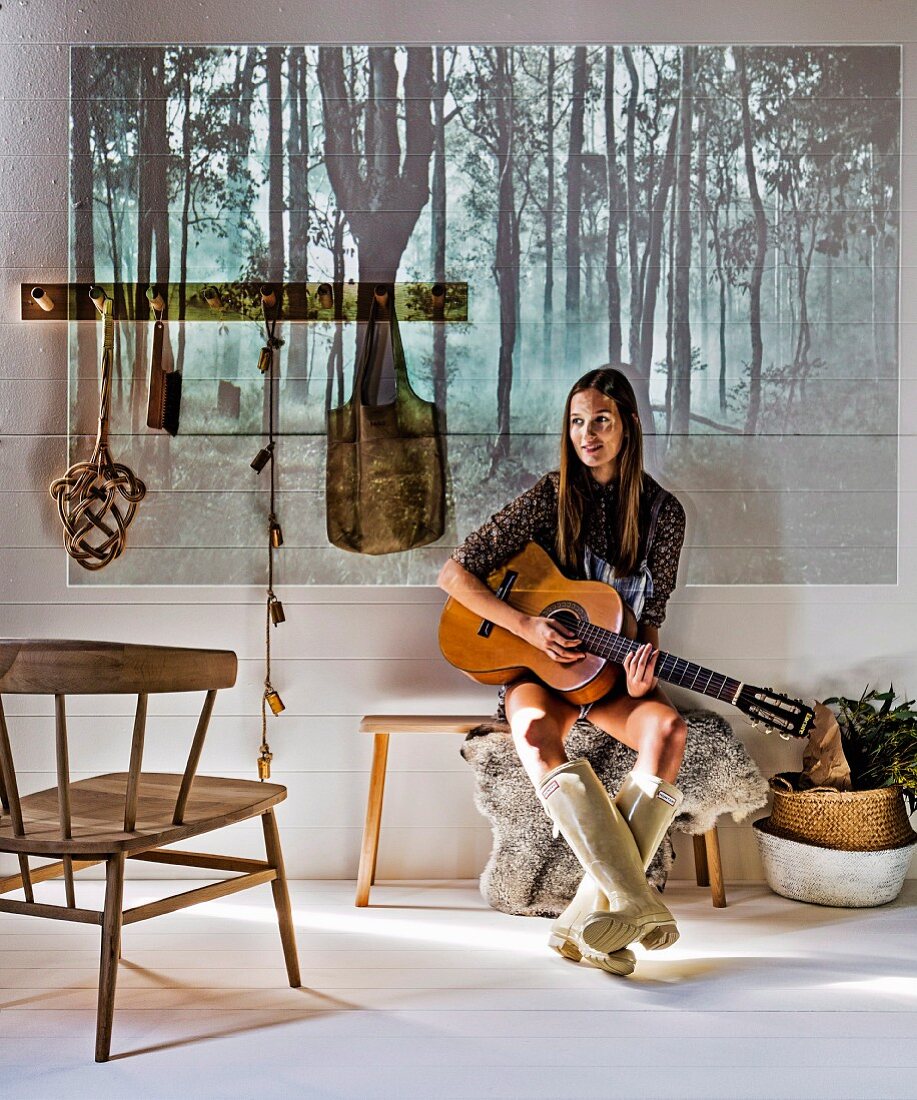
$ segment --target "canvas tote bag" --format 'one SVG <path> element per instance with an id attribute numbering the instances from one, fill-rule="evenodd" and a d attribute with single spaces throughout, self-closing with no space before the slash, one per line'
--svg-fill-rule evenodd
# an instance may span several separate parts
<path id="1" fill-rule="evenodd" d="M 445 485 L 442 438 L 445 429 L 442 414 L 433 403 L 422 400 L 411 387 L 390 291 L 374 296 L 362 346 L 358 355 L 351 398 L 346 404 L 329 410 L 327 423 L 326 508 L 328 538 L 332 544 L 347 551 L 375 555 L 404 551 L 429 544 L 442 536 L 445 524 Z M 375 402 L 386 349 L 390 348 L 395 384 L 394 402 L 380 404 Z"/>

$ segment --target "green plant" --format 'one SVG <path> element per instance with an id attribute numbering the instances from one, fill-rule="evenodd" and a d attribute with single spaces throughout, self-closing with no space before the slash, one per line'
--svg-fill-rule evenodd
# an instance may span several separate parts
<path id="1" fill-rule="evenodd" d="M 917 712 L 914 708 L 914 700 L 904 699 L 895 706 L 896 693 L 891 685 L 885 693 L 867 688 L 858 700 L 844 697 L 834 697 L 824 700 L 825 704 L 837 706 L 843 748 L 849 764 L 854 788 L 862 790 L 898 784 L 902 785 L 910 814 L 917 810 Z"/>

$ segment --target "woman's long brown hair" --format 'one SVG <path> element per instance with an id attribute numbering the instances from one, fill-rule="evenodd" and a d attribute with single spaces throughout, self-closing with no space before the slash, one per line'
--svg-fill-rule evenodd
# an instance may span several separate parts
<path id="1" fill-rule="evenodd" d="M 556 549 L 560 564 L 573 572 L 581 569 L 584 553 L 584 518 L 586 509 L 597 488 L 588 468 L 579 457 L 570 438 L 571 399 L 577 394 L 590 389 L 596 389 L 615 402 L 622 422 L 623 440 L 617 463 L 618 501 L 614 567 L 619 576 L 632 574 L 638 564 L 640 533 L 639 527 L 641 494 L 643 482 L 643 439 L 636 398 L 630 382 L 622 371 L 614 368 L 601 368 L 587 373 L 574 384 L 566 400 L 562 432 Z"/>

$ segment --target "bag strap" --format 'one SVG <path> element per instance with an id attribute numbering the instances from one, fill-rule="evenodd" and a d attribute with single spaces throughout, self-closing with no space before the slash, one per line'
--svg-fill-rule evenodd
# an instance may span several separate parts
<path id="1" fill-rule="evenodd" d="M 363 340 L 357 360 L 351 401 L 358 407 L 374 407 L 363 400 L 363 388 L 369 371 L 375 364 L 375 360 L 387 322 L 396 387 L 396 399 L 408 394 L 416 396 L 410 383 L 401 337 L 394 305 L 394 288 L 386 287 L 386 300 L 380 300 L 380 296 L 374 292 Z M 388 313 L 384 319 L 379 316 L 384 310 Z"/>

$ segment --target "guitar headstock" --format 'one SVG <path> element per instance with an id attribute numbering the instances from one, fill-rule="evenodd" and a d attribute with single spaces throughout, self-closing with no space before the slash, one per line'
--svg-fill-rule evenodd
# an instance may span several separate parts
<path id="1" fill-rule="evenodd" d="M 735 705 L 752 720 L 756 726 L 762 725 L 786 739 L 807 737 L 811 725 L 815 718 L 814 710 L 801 701 L 767 689 L 743 684 L 735 701 Z"/>

